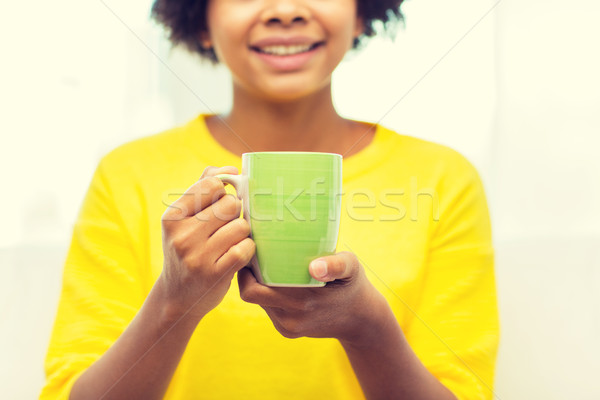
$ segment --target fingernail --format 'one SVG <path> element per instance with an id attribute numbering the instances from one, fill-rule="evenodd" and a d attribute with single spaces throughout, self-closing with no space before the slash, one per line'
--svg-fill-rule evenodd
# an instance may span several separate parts
<path id="1" fill-rule="evenodd" d="M 316 260 L 311 263 L 311 266 L 314 276 L 318 278 L 322 278 L 326 276 L 327 274 L 327 263 L 323 260 Z"/>

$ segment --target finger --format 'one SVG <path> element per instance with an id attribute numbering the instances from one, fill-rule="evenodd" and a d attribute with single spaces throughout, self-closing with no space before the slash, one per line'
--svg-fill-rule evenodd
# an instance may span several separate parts
<path id="1" fill-rule="evenodd" d="M 200 178 L 201 179 L 209 177 L 213 177 L 220 174 L 235 174 L 235 175 L 239 174 L 239 172 L 237 168 L 233 166 L 216 167 L 212 166 L 207 166 L 204 170 Z"/>
<path id="2" fill-rule="evenodd" d="M 267 288 L 260 284 L 257 280 L 249 266 L 238 271 L 238 283 L 240 294 L 242 300 L 250 303 L 257 304 L 256 299 L 262 297 L 268 292 Z"/>
<path id="3" fill-rule="evenodd" d="M 250 226 L 246 220 L 238 218 L 227 223 L 221 227 L 207 240 L 207 248 L 214 248 L 216 252 L 222 255 L 230 248 L 246 238 L 250 236 Z"/>
<path id="4" fill-rule="evenodd" d="M 210 236 L 214 234 L 222 227 L 232 221 L 240 217 L 242 206 L 241 201 L 233 195 L 229 194 L 225 194 L 209 207 L 207 207 L 190 219 L 190 223 L 197 224 L 200 222 L 204 225 Z M 216 178 L 208 178 L 212 180 Z"/>
<path id="5" fill-rule="evenodd" d="M 270 287 L 259 283 L 250 268 L 245 268 L 238 272 L 238 283 L 242 300 L 250 303 L 257 304 L 263 307 L 270 307 L 288 310 L 306 310 L 312 303 L 309 298 L 316 294 L 311 292 L 312 288 L 298 288 L 276 287 Z"/>
<path id="6" fill-rule="evenodd" d="M 178 221 L 196 214 L 212 204 L 218 200 L 226 194 L 224 186 L 220 179 L 213 177 L 203 178 L 187 189 L 183 195 L 168 207 L 163 217 L 163 221 Z"/>
<path id="7" fill-rule="evenodd" d="M 305 335 L 301 317 L 299 318 L 292 313 L 291 314 L 286 310 L 276 307 L 265 307 L 261 307 L 264 309 L 277 331 L 285 337 L 289 339 L 299 338 Z"/>
<path id="8" fill-rule="evenodd" d="M 309 273 L 316 279 L 323 282 L 329 282 L 335 280 L 344 280 L 351 279 L 357 275 L 360 267 L 357 257 L 352 252 L 341 252 L 334 255 L 322 257 L 312 261 L 309 266 Z"/>
<path id="9" fill-rule="evenodd" d="M 178 221 L 196 214 L 215 202 L 225 195 L 224 183 L 219 179 L 215 177 L 215 175 L 227 173 L 236 174 L 238 173 L 237 167 L 229 166 L 219 168 L 210 166 L 203 171 L 199 180 L 189 188 L 186 191 L 182 196 L 169 206 L 163 215 L 163 221 Z"/>
<path id="10" fill-rule="evenodd" d="M 243 301 L 254 304 L 258 304 L 264 307 L 267 306 L 273 306 L 282 305 L 277 301 L 278 294 L 270 287 L 260 284 L 250 268 L 244 268 L 238 272 L 238 283 L 240 291 L 240 296 Z"/>
<path id="11" fill-rule="evenodd" d="M 243 223 L 238 222 L 229 228 L 229 234 L 234 234 L 234 237 L 230 238 L 223 243 L 223 239 L 227 239 L 226 235 L 221 235 L 214 240 L 212 238 L 221 228 L 229 223 L 238 219 L 241 211 L 241 202 L 234 195 L 225 195 L 214 204 L 192 218 L 187 218 L 176 223 L 168 222 L 163 221 L 163 226 L 167 232 L 167 236 L 170 238 L 169 243 L 183 253 L 193 253 L 201 258 L 210 254 L 210 262 L 214 263 L 231 247 L 245 238 L 249 234 L 244 234 L 246 229 Z M 212 210 L 218 203 L 222 209 L 228 209 L 227 213 L 223 211 L 217 214 L 220 216 L 229 215 L 229 218 L 220 218 L 214 215 Z"/>
<path id="12" fill-rule="evenodd" d="M 245 238 L 240 242 L 229 248 L 216 262 L 216 267 L 219 272 L 226 272 L 224 271 L 235 273 L 247 265 L 248 265 L 253 255 L 254 255 L 256 246 L 253 240 L 249 238 Z"/>
<path id="13" fill-rule="evenodd" d="M 253 273 L 250 267 L 246 267 L 238 271 L 238 285 L 246 287 L 255 283 L 258 284 L 258 282 Z"/>

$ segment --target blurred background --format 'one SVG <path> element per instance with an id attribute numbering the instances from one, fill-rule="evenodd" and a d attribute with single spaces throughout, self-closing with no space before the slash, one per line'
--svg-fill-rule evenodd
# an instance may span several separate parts
<path id="1" fill-rule="evenodd" d="M 493 221 L 502 334 L 495 389 L 496 399 L 600 399 L 597 374 L 600 369 L 600 162 L 600 55 L 598 51 L 600 3 L 592 0 L 521 0 L 409 0 L 403 8 L 407 23 L 394 40 L 374 39 L 363 51 L 350 55 L 334 74 L 334 98 L 342 115 L 381 123 L 400 132 L 449 145 L 461 152 L 478 167 L 488 194 Z M 0 17 L 1 68 L 0 115 L 0 208 L 4 211 L 0 228 L 0 386 L 5 399 L 35 399 L 43 382 L 43 360 L 58 299 L 62 266 L 74 219 L 94 169 L 101 156 L 119 144 L 187 122 L 201 112 L 224 112 L 230 103 L 230 82 L 226 70 L 212 67 L 181 50 L 171 50 L 162 31 L 149 20 L 150 0 L 33 1 L 9 3 Z"/>

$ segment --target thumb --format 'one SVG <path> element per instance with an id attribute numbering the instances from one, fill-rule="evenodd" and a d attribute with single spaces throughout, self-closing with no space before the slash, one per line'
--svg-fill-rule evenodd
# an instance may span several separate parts
<path id="1" fill-rule="evenodd" d="M 348 280 L 354 278 L 358 273 L 360 265 L 356 256 L 350 252 L 341 252 L 334 255 L 321 257 L 312 261 L 309 266 L 309 271 L 312 277 L 323 282 L 329 282 L 335 280 Z"/>

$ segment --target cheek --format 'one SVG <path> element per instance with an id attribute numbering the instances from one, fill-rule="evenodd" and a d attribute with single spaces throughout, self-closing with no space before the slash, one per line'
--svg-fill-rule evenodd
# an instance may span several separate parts
<path id="1" fill-rule="evenodd" d="M 230 29 L 223 31 L 219 31 L 215 29 L 212 34 L 213 46 L 219 60 L 227 65 L 239 63 L 241 58 L 246 57 L 246 48 L 243 33 Z"/>
<path id="2" fill-rule="evenodd" d="M 240 48 L 245 48 L 247 37 L 248 27 L 251 22 L 255 12 L 246 8 L 237 6 L 232 8 L 233 3 L 229 4 L 225 2 L 222 4 L 217 1 L 209 1 L 210 6 L 207 11 L 207 18 L 210 22 L 209 27 L 211 42 L 219 60 L 224 61 L 237 58 L 236 56 L 241 55 Z"/>
<path id="3" fill-rule="evenodd" d="M 357 23 L 355 14 L 349 9 L 340 10 L 339 14 L 329 14 L 322 17 L 323 25 L 327 31 L 331 39 L 335 40 L 336 45 L 347 50 L 352 47 L 353 40 L 355 36 Z"/>
<path id="4" fill-rule="evenodd" d="M 353 30 L 343 26 L 339 28 L 342 30 L 336 31 L 336 36 L 331 38 L 331 46 L 334 53 L 334 58 L 338 60 L 338 62 L 342 60 L 348 51 L 352 48 L 354 39 Z"/>

